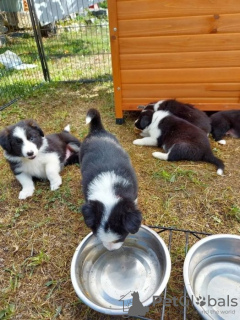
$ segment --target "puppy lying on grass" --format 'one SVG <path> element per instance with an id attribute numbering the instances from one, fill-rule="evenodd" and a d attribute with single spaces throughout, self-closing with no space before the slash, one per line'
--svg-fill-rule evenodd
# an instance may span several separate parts
<path id="1" fill-rule="evenodd" d="M 208 162 L 214 164 L 217 168 L 217 175 L 223 175 L 224 166 L 223 161 L 213 155 L 208 138 L 205 132 L 187 121 L 170 114 L 168 111 L 163 111 L 143 110 L 135 123 L 135 128 L 142 130 L 141 134 L 145 138 L 133 140 L 133 144 L 143 146 L 157 146 L 163 148 L 166 153 L 158 152 L 154 152 L 152 155 L 160 160 L 177 161 L 183 160 Z"/>
<path id="2" fill-rule="evenodd" d="M 0 144 L 4 151 L 4 155 L 8 162 L 13 173 L 22 186 L 22 190 L 19 194 L 19 199 L 25 199 L 33 195 L 35 187 L 34 186 L 33 178 L 48 179 L 50 183 L 51 190 L 57 190 L 62 183 L 62 179 L 59 173 L 67 164 L 79 163 L 78 154 L 80 146 L 80 141 L 69 133 L 70 127 L 66 126 L 62 132 L 45 136 L 42 130 L 36 122 L 32 120 L 24 120 L 7 127 L 2 131 L 0 133 Z"/>

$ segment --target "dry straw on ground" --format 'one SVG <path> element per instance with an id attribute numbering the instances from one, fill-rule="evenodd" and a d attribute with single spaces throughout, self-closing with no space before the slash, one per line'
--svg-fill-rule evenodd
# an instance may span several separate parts
<path id="1" fill-rule="evenodd" d="M 132 141 L 138 136 L 134 131 L 134 122 L 137 116 L 137 112 L 125 113 L 125 123 L 120 126 L 115 124 L 114 106 L 111 84 L 83 85 L 78 84 L 70 85 L 62 84 L 37 90 L 29 97 L 6 109 L 0 113 L 0 128 L 26 118 L 34 118 L 41 126 L 46 134 L 60 131 L 67 123 L 71 124 L 72 133 L 82 140 L 89 130 L 85 125 L 86 110 L 91 107 L 98 108 L 102 115 L 103 122 L 106 128 L 117 136 L 123 146 L 128 152 L 137 173 L 139 184 L 139 205 L 144 217 L 143 223 L 147 225 L 168 226 L 212 233 L 224 233 L 239 234 L 240 206 L 239 194 L 240 180 L 240 140 L 228 138 L 226 146 L 220 146 L 210 138 L 214 153 L 225 162 L 226 168 L 224 177 L 217 176 L 215 167 L 205 163 L 181 162 L 171 163 L 154 159 L 151 154 L 157 148 L 133 146 Z M 63 319 L 70 320 L 122 319 L 122 317 L 111 317 L 95 312 L 79 301 L 73 289 L 70 278 L 70 264 L 76 246 L 90 231 L 85 225 L 79 209 L 84 200 L 80 184 L 81 179 L 79 166 L 66 167 L 62 173 L 63 183 L 59 190 L 50 192 L 48 182 L 37 182 L 34 196 L 26 200 L 17 200 L 20 187 L 11 172 L 0 150 L 1 175 L 0 185 L 0 319 Z M 184 239 L 181 233 L 175 233 L 173 239 L 171 251 L 172 271 L 168 287 L 168 297 L 181 297 L 183 288 L 182 269 L 184 258 Z M 166 307 L 165 319 L 181 319 L 182 307 Z M 151 307 L 146 317 L 160 320 L 161 306 Z M 189 308 L 189 320 L 200 319 L 193 310 Z"/>

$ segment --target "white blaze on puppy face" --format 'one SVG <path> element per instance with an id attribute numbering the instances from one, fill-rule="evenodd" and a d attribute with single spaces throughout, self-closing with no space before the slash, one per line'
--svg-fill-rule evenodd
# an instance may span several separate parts
<path id="1" fill-rule="evenodd" d="M 104 227 L 109 218 L 112 208 L 118 203 L 120 199 L 115 193 L 114 185 L 120 184 L 126 186 L 130 183 L 127 180 L 117 175 L 113 171 L 107 172 L 102 173 L 93 180 L 90 184 L 88 192 L 88 199 L 93 201 L 97 200 L 104 204 L 104 210 L 102 219 L 99 227 L 97 232 L 97 236 L 103 244 L 109 251 L 118 249 L 122 246 L 123 242 L 117 242 L 121 237 L 120 235 L 110 230 L 106 231 Z"/>
<path id="2" fill-rule="evenodd" d="M 13 136 L 18 139 L 19 139 L 19 143 L 23 144 L 22 145 L 21 149 L 22 153 L 23 156 L 27 158 L 36 157 L 38 153 L 38 150 L 36 144 L 27 139 L 26 132 L 23 128 L 19 127 L 16 127 L 13 132 Z"/>

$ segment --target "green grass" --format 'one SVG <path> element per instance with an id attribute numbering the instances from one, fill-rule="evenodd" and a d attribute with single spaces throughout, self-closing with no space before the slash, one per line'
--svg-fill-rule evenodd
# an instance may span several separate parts
<path id="1" fill-rule="evenodd" d="M 166 181 L 174 184 L 174 182 L 179 181 L 183 178 L 186 178 L 190 181 L 195 184 L 199 184 L 200 185 L 205 186 L 203 182 L 201 182 L 196 171 L 187 169 L 182 169 L 182 168 L 175 165 L 172 165 L 169 172 L 168 170 L 162 169 L 153 173 L 153 177 L 156 179 L 162 179 Z M 179 190 L 184 188 L 182 185 Z"/>
<path id="2" fill-rule="evenodd" d="M 236 205 L 231 205 L 233 206 L 229 209 L 229 213 L 230 217 L 234 217 L 239 223 L 240 219 L 240 207 Z"/>
<path id="3" fill-rule="evenodd" d="M 5 309 L 0 310 L 0 320 L 5 320 L 12 319 L 12 315 L 14 315 L 15 309 L 15 305 L 11 303 L 9 304 L 5 304 L 7 305 L 3 308 Z"/>

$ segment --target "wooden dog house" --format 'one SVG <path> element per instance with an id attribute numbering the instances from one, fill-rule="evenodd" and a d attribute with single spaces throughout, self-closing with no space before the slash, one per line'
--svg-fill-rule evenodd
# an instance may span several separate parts
<path id="1" fill-rule="evenodd" d="M 138 110 L 138 106 L 154 101 L 174 98 L 184 102 L 192 103 L 201 110 L 210 111 L 233 109 L 240 109 L 240 0 L 117 0 L 108 0 L 109 21 L 114 86 L 115 106 L 117 123 L 122 123 L 124 110 Z"/>

